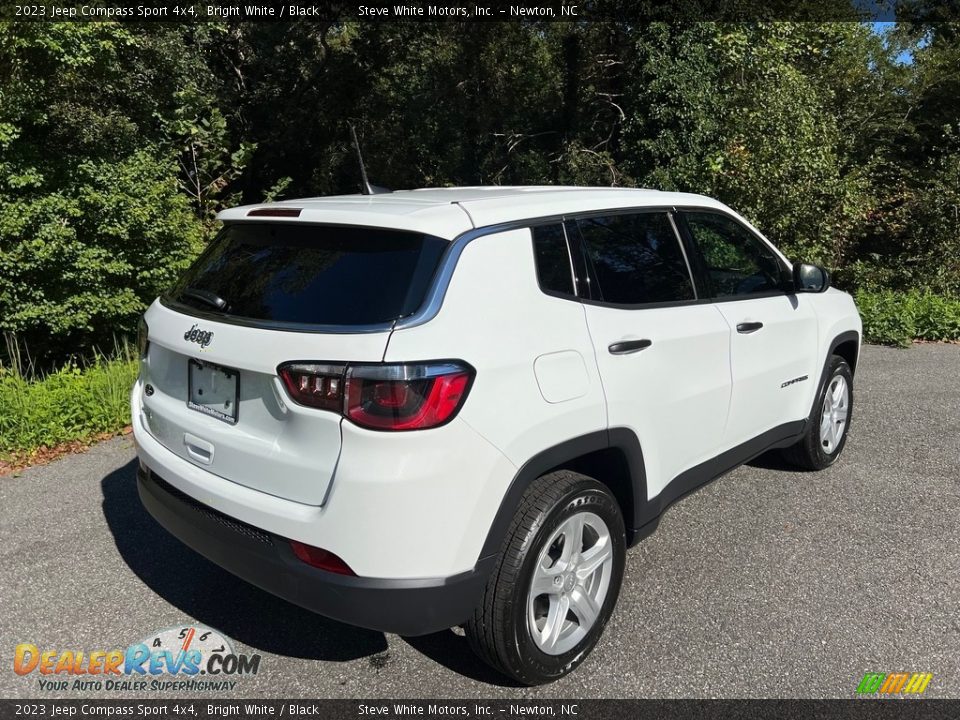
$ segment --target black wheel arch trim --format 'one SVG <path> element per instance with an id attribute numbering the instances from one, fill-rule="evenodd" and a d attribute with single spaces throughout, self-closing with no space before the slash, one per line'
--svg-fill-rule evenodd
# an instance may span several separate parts
<path id="1" fill-rule="evenodd" d="M 511 521 L 525 491 L 539 477 L 587 454 L 613 448 L 622 451 L 630 474 L 633 506 L 624 510 L 628 546 L 634 545 L 655 530 L 663 513 L 676 501 L 741 465 L 769 450 L 789 446 L 802 437 L 808 422 L 804 419 L 780 425 L 683 472 L 666 485 L 656 497 L 647 500 L 647 480 L 641 443 L 633 430 L 626 428 L 614 428 L 604 431 L 597 431 L 562 442 L 535 455 L 520 468 L 504 496 L 486 537 L 478 563 L 486 561 L 500 552 Z"/>
<path id="2" fill-rule="evenodd" d="M 851 368 L 851 374 L 855 374 L 856 367 L 859 359 L 861 340 L 860 334 L 854 330 L 850 330 L 839 333 L 831 342 L 824 358 L 823 369 L 821 376 L 821 385 L 825 377 L 829 364 L 829 360 L 839 346 L 853 341 L 857 347 L 857 353 L 854 362 L 850 364 Z"/>
<path id="3" fill-rule="evenodd" d="M 528 487 L 539 477 L 585 455 L 615 447 L 624 451 L 635 490 L 637 477 L 643 477 L 645 486 L 645 472 L 640 444 L 635 434 L 630 430 L 622 428 L 596 431 L 569 439 L 536 454 L 521 466 L 504 495 L 487 535 L 479 557 L 481 561 L 499 553 L 516 509 Z"/>
<path id="4" fill-rule="evenodd" d="M 837 348 L 842 345 L 851 342 L 855 342 L 857 349 L 856 355 L 853 362 L 849 363 L 851 375 L 855 376 L 859 359 L 861 339 L 860 335 L 857 331 L 852 330 L 839 333 L 830 343 L 827 351 L 823 359 L 822 369 L 811 406 L 810 413 L 811 417 L 819 399 L 821 391 L 827 381 L 827 377 L 830 367 L 830 358 L 834 355 Z"/>

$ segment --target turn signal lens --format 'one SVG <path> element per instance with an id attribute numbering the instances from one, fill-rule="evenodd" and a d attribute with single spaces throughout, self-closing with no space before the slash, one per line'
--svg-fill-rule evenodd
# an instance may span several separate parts
<path id="1" fill-rule="evenodd" d="M 138 324 L 137 344 L 139 357 L 142 360 L 146 358 L 148 351 L 149 343 L 148 339 L 149 333 L 148 325 L 143 317 L 141 317 Z"/>

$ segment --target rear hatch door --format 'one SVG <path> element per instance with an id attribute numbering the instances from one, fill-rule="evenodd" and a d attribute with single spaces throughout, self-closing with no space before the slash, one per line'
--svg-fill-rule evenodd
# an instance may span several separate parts
<path id="1" fill-rule="evenodd" d="M 142 421 L 150 433 L 172 453 L 225 479 L 283 498 L 311 505 L 323 505 L 338 460 L 341 444 L 340 414 L 294 404 L 276 373 L 278 365 L 292 360 L 337 363 L 382 361 L 393 322 L 416 311 L 423 299 L 447 241 L 420 234 L 387 230 L 310 225 L 299 223 L 236 223 L 227 226 L 165 298 L 154 303 L 145 315 L 149 344 L 142 366 Z"/>

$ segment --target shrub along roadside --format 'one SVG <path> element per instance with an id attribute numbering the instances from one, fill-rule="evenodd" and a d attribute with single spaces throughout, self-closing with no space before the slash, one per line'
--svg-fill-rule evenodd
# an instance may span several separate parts
<path id="1" fill-rule="evenodd" d="M 99 434 L 117 432 L 129 423 L 129 393 L 138 373 L 138 363 L 129 351 L 122 351 L 114 360 L 99 356 L 91 363 L 83 366 L 71 363 L 52 373 L 29 381 L 11 368 L 0 367 L 0 459 L 22 458 L 42 447 L 52 447 L 65 442 L 87 439 Z"/>
<path id="2" fill-rule="evenodd" d="M 915 339 L 934 341 L 960 341 L 960 298 L 951 298 L 921 291 L 899 292 L 886 290 L 882 291 L 861 290 L 856 293 L 855 299 L 863 321 L 863 335 L 866 342 L 906 347 Z"/>

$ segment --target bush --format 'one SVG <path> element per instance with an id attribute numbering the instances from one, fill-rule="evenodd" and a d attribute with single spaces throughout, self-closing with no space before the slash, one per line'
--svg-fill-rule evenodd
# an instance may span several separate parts
<path id="1" fill-rule="evenodd" d="M 127 28 L 118 23 L 35 23 L 29 28 L 0 23 L 0 190 L 0 332 L 15 333 L 30 346 L 37 361 L 46 368 L 62 365 L 72 355 L 88 356 L 92 348 L 135 330 L 137 319 L 149 302 L 169 286 L 204 243 L 205 229 L 182 186 L 181 150 L 166 131 L 178 109 L 177 90 L 199 73 L 183 59 L 182 27 Z"/>
<path id="2" fill-rule="evenodd" d="M 0 330 L 19 333 L 41 359 L 64 360 L 70 352 L 88 352 L 91 346 L 116 334 L 134 332 L 137 318 L 153 298 L 170 285 L 200 246 L 200 224 L 192 217 L 187 199 L 178 193 L 171 162 L 158 160 L 147 152 L 138 152 L 122 160 L 98 163 L 86 162 L 77 167 L 66 186 L 53 192 L 10 193 L 0 178 Z"/>
<path id="3" fill-rule="evenodd" d="M 960 299 L 942 296 L 927 292 L 913 291 L 907 292 L 862 290 L 856 293 L 856 302 L 862 318 L 864 341 L 906 347 L 915 339 L 934 341 L 949 341 L 960 340 Z"/>
<path id="4" fill-rule="evenodd" d="M 933 341 L 945 341 L 960 340 L 960 300 L 928 293 L 915 294 L 914 307 L 915 326 L 916 338 Z"/>
<path id="5" fill-rule="evenodd" d="M 0 457 L 29 453 L 43 446 L 51 447 L 64 442 L 85 439 L 100 433 L 118 431 L 129 423 L 129 392 L 137 376 L 138 364 L 129 351 L 124 351 L 115 360 L 99 356 L 85 368 L 71 362 L 55 372 L 30 382 L 14 369 L 0 367 Z"/>

